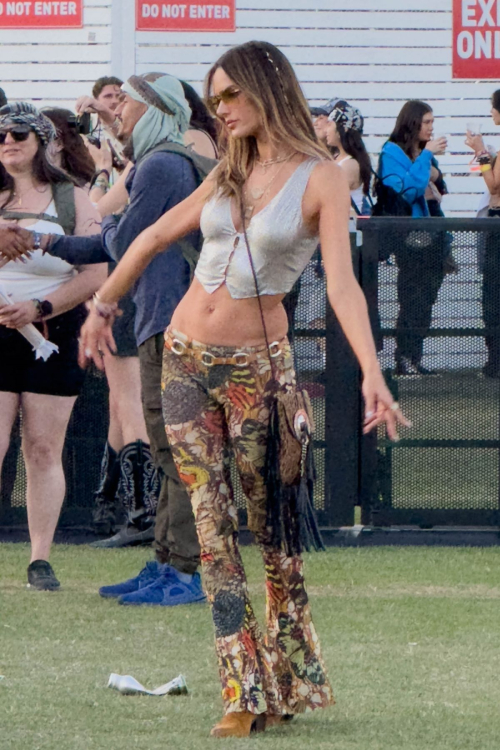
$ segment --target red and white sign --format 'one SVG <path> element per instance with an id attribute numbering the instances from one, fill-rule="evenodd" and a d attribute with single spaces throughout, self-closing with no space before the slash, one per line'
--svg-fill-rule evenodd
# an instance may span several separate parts
<path id="1" fill-rule="evenodd" d="M 15 28 L 19 29 L 38 28 L 81 28 L 83 24 L 83 0 L 20 0 L 8 1 L 2 0 L 0 4 L 0 28 Z"/>
<path id="2" fill-rule="evenodd" d="M 453 78 L 481 80 L 482 79 L 500 79 L 500 0 L 453 0 Z"/>
<path id="3" fill-rule="evenodd" d="M 170 2 L 153 2 L 142 0 L 136 0 L 136 30 L 167 31 L 179 31 L 230 32 L 235 31 L 235 0 L 197 0 L 174 3 Z"/>

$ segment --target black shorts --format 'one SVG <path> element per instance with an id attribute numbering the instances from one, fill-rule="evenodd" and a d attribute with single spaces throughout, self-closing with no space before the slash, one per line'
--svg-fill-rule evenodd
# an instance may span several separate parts
<path id="1" fill-rule="evenodd" d="M 116 356 L 121 357 L 137 357 L 138 353 L 134 329 L 135 321 L 135 305 L 130 295 L 129 293 L 119 301 L 119 307 L 122 312 L 121 316 L 117 317 L 113 325 L 113 335 L 116 345 Z"/>
<path id="2" fill-rule="evenodd" d="M 61 396 L 77 396 L 82 388 L 85 373 L 78 365 L 78 336 L 86 314 L 84 305 L 80 305 L 74 309 L 47 321 L 48 339 L 59 347 L 59 352 L 51 354 L 47 361 L 37 359 L 30 343 L 16 330 L 0 325 L 0 391 L 20 394 L 25 392 Z M 36 324 L 37 329 L 42 330 L 42 325 Z"/>

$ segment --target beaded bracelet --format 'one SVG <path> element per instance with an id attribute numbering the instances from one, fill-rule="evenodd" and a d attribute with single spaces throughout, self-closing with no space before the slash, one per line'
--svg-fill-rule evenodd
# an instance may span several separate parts
<path id="1" fill-rule="evenodd" d="M 93 188 L 97 188 L 102 190 L 106 193 L 108 191 L 110 186 L 108 181 L 104 179 L 99 178 L 93 183 Z"/>

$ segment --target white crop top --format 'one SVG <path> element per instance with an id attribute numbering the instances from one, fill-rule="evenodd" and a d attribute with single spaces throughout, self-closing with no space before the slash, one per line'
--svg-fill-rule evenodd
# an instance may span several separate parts
<path id="1" fill-rule="evenodd" d="M 310 234 L 304 223 L 302 213 L 302 200 L 312 171 L 320 159 L 308 158 L 299 165 L 284 186 L 264 208 L 253 216 L 247 227 L 247 232 L 252 258 L 258 281 L 259 293 L 264 295 L 285 294 L 289 292 L 311 258 L 318 244 L 318 237 Z M 231 214 L 231 199 L 217 193 L 203 207 L 200 225 L 204 241 L 195 273 L 197 279 L 208 293 L 213 293 L 225 283 L 230 294 L 235 299 L 255 297 L 256 291 L 250 263 L 243 233 L 236 231 Z"/>
<path id="2" fill-rule="evenodd" d="M 26 263 L 10 261 L 0 269 L 0 283 L 10 296 L 14 302 L 21 302 L 33 299 L 43 299 L 55 291 L 63 284 L 68 281 L 77 273 L 74 267 L 64 261 L 49 254 L 44 255 L 42 249 L 32 252 Z M 64 229 L 58 224 L 42 220 L 25 227 L 31 231 L 64 235 Z M 57 217 L 55 205 L 53 200 L 44 213 Z"/>
<path id="3" fill-rule="evenodd" d="M 351 198 L 354 202 L 358 209 L 360 213 L 362 213 L 364 196 L 363 187 L 362 182 L 358 187 L 350 191 Z M 339 166 L 344 162 L 354 158 L 349 155 L 336 162 Z"/>

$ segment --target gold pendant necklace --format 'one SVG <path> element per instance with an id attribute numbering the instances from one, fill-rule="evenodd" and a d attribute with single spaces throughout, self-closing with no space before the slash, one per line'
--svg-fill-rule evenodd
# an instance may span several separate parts
<path id="1" fill-rule="evenodd" d="M 256 160 L 256 164 L 263 169 L 265 175 L 266 174 L 267 168 L 272 165 L 281 163 L 289 160 L 295 152 L 291 152 L 293 153 L 285 156 L 280 156 L 273 158 L 265 160 Z"/>
<path id="2" fill-rule="evenodd" d="M 23 207 L 23 200 L 32 190 L 36 189 L 36 186 L 31 186 L 28 190 L 23 193 L 19 194 L 15 191 L 13 193 L 13 198 L 17 199 L 17 207 Z"/>
<path id="3" fill-rule="evenodd" d="M 268 183 L 262 188 L 247 188 L 247 194 L 249 193 L 252 200 L 253 200 L 253 204 L 247 203 L 245 209 L 245 218 L 250 219 L 255 209 L 255 204 L 262 200 L 268 193 L 272 185 L 283 168 L 285 163 L 290 160 L 293 154 L 291 154 L 285 158 L 280 159 L 281 166 L 276 171 Z"/>

